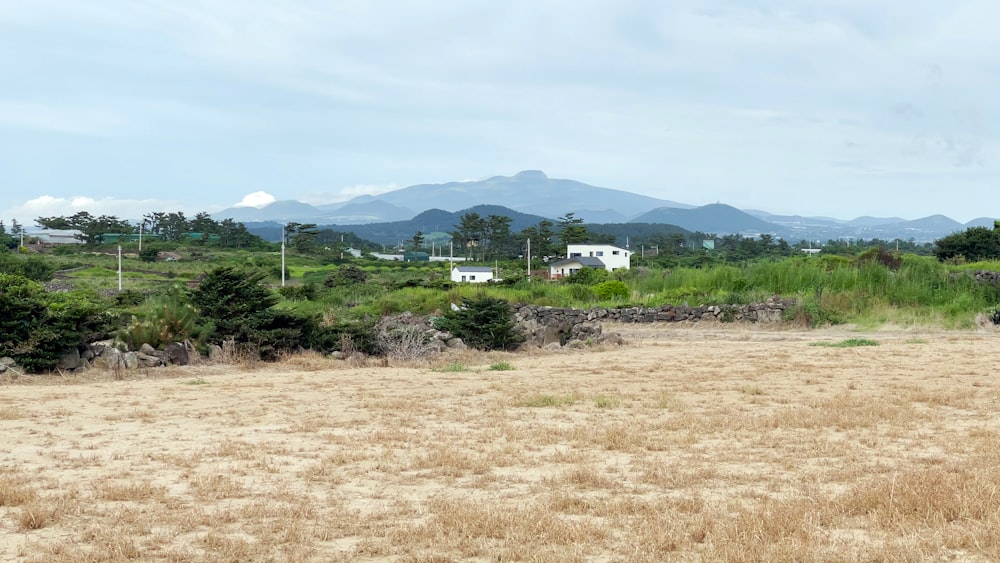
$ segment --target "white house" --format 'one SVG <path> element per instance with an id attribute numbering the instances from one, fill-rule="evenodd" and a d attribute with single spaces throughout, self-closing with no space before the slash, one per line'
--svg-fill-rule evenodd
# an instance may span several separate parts
<path id="1" fill-rule="evenodd" d="M 483 283 L 488 282 L 494 279 L 494 273 L 492 268 L 484 266 L 455 266 L 451 271 L 451 282 Z"/>
<path id="2" fill-rule="evenodd" d="M 631 251 L 611 245 L 591 244 L 572 244 L 567 246 L 567 259 L 582 257 L 587 258 L 596 258 L 600 260 L 607 271 L 611 271 L 619 269 L 630 269 L 630 263 Z"/>
<path id="3" fill-rule="evenodd" d="M 599 258 L 586 256 L 576 256 L 578 257 L 566 258 L 549 263 L 549 278 L 554 280 L 571 275 L 584 268 L 606 269 L 606 265 Z"/>

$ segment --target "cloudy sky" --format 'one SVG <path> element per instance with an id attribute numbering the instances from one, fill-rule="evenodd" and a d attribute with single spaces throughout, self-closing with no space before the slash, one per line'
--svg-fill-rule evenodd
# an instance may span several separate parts
<path id="1" fill-rule="evenodd" d="M 851 218 L 862 215 L 918 217 L 941 213 L 961 221 L 1000 214 L 1000 71 L 1000 2 L 993 0 L 918 1 L 908 0 L 444 0 L 346 0 L 0 0 L 0 219 L 32 224 L 35 217 L 86 211 L 134 218 L 150 211 L 215 211 L 238 203 L 259 205 L 276 198 L 326 203 L 415 184 L 510 175 L 524 169 L 697 205 L 719 202 L 773 212 Z"/>

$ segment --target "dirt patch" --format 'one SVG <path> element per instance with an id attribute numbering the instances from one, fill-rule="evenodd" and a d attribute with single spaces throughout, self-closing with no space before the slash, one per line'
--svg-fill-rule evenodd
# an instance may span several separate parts
<path id="1" fill-rule="evenodd" d="M 129 559 L 173 561 L 443 561 L 884 560 L 1000 560 L 1000 421 L 995 414 L 1000 393 L 994 373 L 998 335 L 995 331 L 964 332 L 820 330 L 731 326 L 631 325 L 605 328 L 627 336 L 627 346 L 547 353 L 472 355 L 403 367 L 346 367 L 343 362 L 302 360 L 243 371 L 211 367 L 149 372 L 137 379 L 117 382 L 96 374 L 75 378 L 25 378 L 0 386 L 0 418 L 5 436 L 0 453 L 0 559 L 27 561 L 117 561 Z M 874 340 L 878 346 L 831 347 L 852 337 Z M 490 370 L 498 361 L 513 365 L 511 372 Z"/>

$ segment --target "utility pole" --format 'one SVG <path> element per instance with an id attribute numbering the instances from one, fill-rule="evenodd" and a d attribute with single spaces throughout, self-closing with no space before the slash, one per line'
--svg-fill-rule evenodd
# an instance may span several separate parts
<path id="1" fill-rule="evenodd" d="M 284 287 L 285 285 L 285 237 L 287 228 L 287 224 L 285 224 L 282 229 L 281 252 L 281 286 Z"/>
<path id="2" fill-rule="evenodd" d="M 119 244 L 117 249 L 118 253 L 118 291 L 121 292 L 122 290 L 122 248 L 120 244 Z"/>
<path id="3" fill-rule="evenodd" d="M 531 256 L 530 237 L 527 240 L 527 276 L 529 283 L 531 280 Z"/>

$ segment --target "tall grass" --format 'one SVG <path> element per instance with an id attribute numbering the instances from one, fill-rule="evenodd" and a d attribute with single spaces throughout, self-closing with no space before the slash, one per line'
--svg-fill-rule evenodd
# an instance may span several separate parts
<path id="1" fill-rule="evenodd" d="M 324 289 L 316 302 L 286 306 L 334 313 L 338 317 L 391 314 L 408 311 L 418 314 L 428 314 L 443 310 L 481 292 L 516 303 L 529 303 L 543 306 L 585 308 L 595 306 L 674 305 L 741 304 L 762 301 L 773 295 L 798 299 L 801 309 L 791 315 L 811 324 L 845 321 L 871 325 L 891 322 L 903 325 L 936 324 L 954 327 L 971 326 L 977 314 L 1000 306 L 1000 288 L 977 282 L 970 273 L 975 270 L 1000 270 L 1000 263 L 984 263 L 958 266 L 943 264 L 931 257 L 905 255 L 897 271 L 873 261 L 857 262 L 839 256 L 805 257 L 698 268 L 634 271 L 622 277 L 629 289 L 630 299 L 600 301 L 590 286 L 525 281 L 510 285 L 485 285 L 459 284 L 446 289 L 430 287 L 409 287 L 393 290 L 391 283 L 380 283 L 378 273 L 367 283 L 354 286 Z"/>

